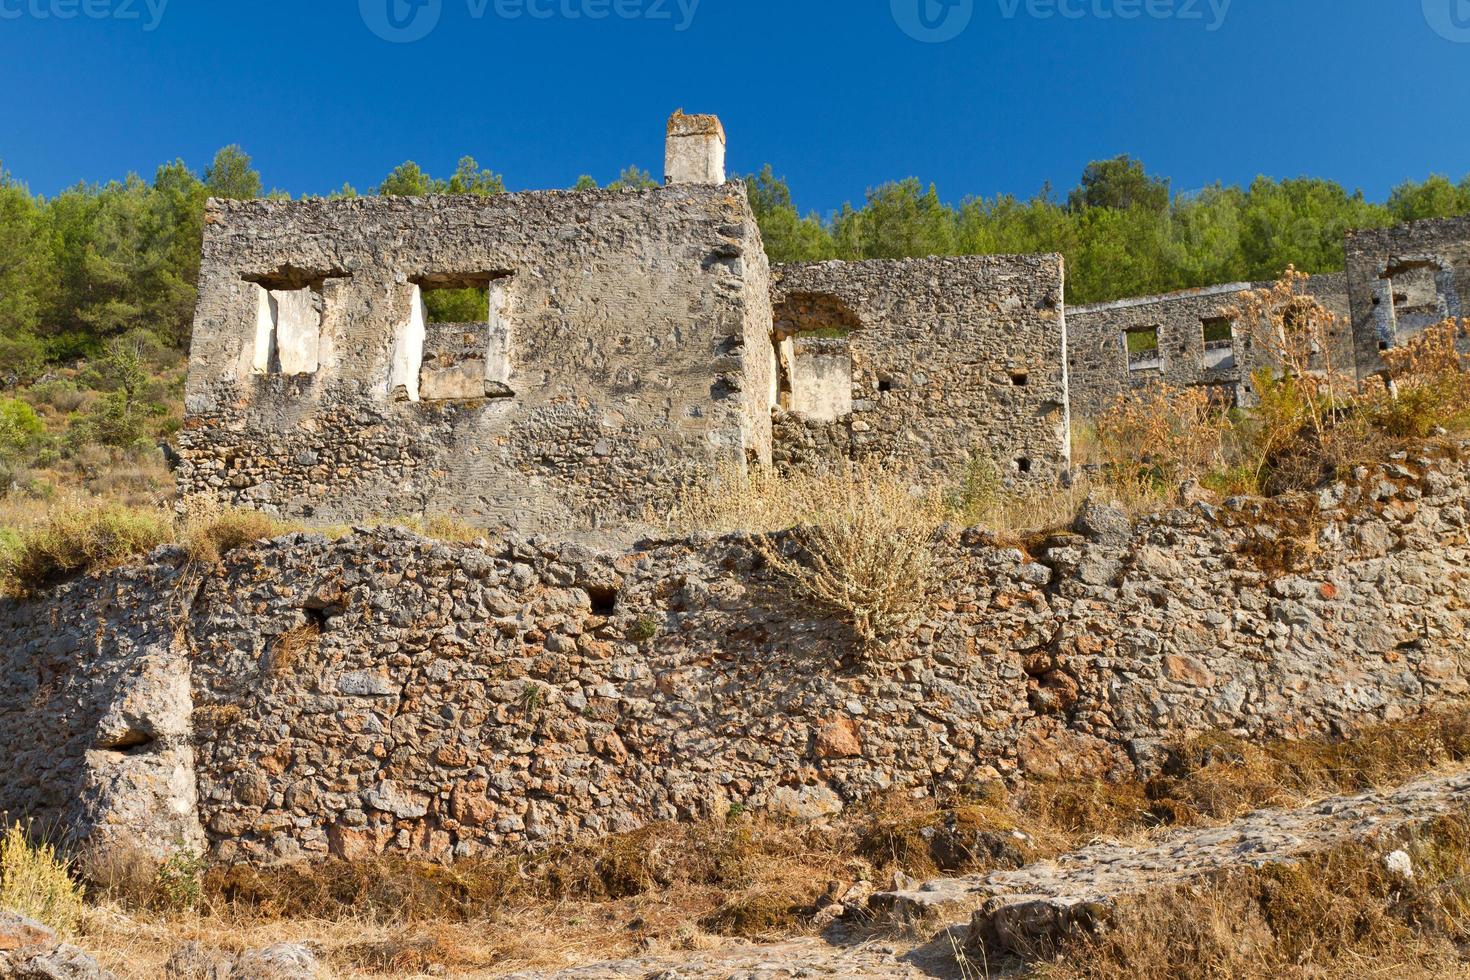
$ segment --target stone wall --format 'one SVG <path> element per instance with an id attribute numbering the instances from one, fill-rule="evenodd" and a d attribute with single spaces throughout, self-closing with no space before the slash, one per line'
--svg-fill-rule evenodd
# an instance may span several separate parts
<path id="1" fill-rule="evenodd" d="M 75 581 L 33 601 L 0 603 L 0 772 L 0 810 L 66 822 L 84 836 L 167 844 L 204 836 L 217 859 L 262 861 L 394 851 L 441 858 L 630 829 L 651 821 L 723 814 L 734 804 L 814 816 L 898 787 L 940 792 L 1029 775 L 1094 776 L 1152 769 L 1162 740 L 1223 728 L 1252 736 L 1304 736 L 1398 718 L 1466 695 L 1465 638 L 1470 632 L 1470 443 L 1419 451 L 1309 497 L 1201 503 L 1132 523 L 1121 512 L 1089 505 L 1073 532 L 1018 548 L 976 531 L 951 532 L 940 546 L 943 592 L 933 614 L 879 664 L 864 662 L 844 625 L 798 595 L 737 540 L 663 541 L 615 557 L 541 540 L 457 547 L 386 529 L 335 540 L 301 534 L 235 552 L 216 574 L 180 571 L 181 554 L 165 548 L 146 567 Z"/>
<path id="2" fill-rule="evenodd" d="M 770 364 L 768 267 L 753 216 L 740 186 L 681 186 L 639 192 L 537 193 L 493 196 L 286 202 L 213 202 L 209 205 L 181 453 L 180 489 L 318 523 L 350 522 L 371 515 L 443 513 L 483 527 L 566 531 L 629 525 L 723 462 L 769 461 Z M 490 323 L 442 325 L 426 323 L 425 291 L 448 287 L 485 289 L 492 297 Z M 291 371 L 280 357 L 257 356 L 274 338 L 289 341 Z"/>
<path id="3" fill-rule="evenodd" d="M 1363 378 L 1383 370 L 1381 351 L 1397 345 L 1428 327 L 1449 318 L 1470 316 L 1470 216 L 1446 219 L 1418 221 L 1394 227 L 1350 232 L 1347 238 L 1347 276 L 1350 287 L 1351 309 L 1358 372 Z M 1462 350 L 1470 355 L 1470 337 Z"/>
<path id="4" fill-rule="evenodd" d="M 845 341 L 851 352 L 852 412 L 829 423 L 834 432 L 818 441 L 827 446 L 848 443 L 851 458 L 875 458 L 931 468 L 953 478 L 977 461 L 993 465 L 1007 481 L 1052 481 L 1069 466 L 1070 452 L 1062 259 L 1058 255 L 915 259 L 900 261 L 834 262 L 781 266 L 774 270 L 775 327 L 778 339 L 789 339 L 796 355 L 806 334 L 824 338 L 823 357 L 831 360 L 831 341 Z M 799 366 L 786 381 L 799 384 L 806 375 Z M 800 444 L 777 453 L 784 458 L 798 456 Z"/>
<path id="5" fill-rule="evenodd" d="M 1202 386 L 1216 392 L 1223 402 L 1250 405 L 1255 398 L 1250 375 L 1260 364 L 1243 329 L 1223 315 L 1227 309 L 1240 303 L 1245 292 L 1269 287 L 1270 283 L 1235 283 L 1071 308 L 1067 310 L 1069 372 L 1073 414 L 1083 418 L 1096 418 L 1121 394 L 1159 382 L 1178 388 Z M 1337 317 L 1333 364 L 1348 375 L 1355 375 L 1346 280 L 1342 273 L 1310 277 L 1304 290 Z M 1156 354 L 1149 356 L 1129 349 L 1128 339 L 1130 332 L 1157 338 Z"/>

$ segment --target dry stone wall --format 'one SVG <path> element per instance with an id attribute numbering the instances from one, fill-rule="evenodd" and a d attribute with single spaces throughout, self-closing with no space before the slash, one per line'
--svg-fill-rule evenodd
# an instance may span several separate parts
<path id="1" fill-rule="evenodd" d="M 826 435 L 803 435 L 801 423 L 776 423 L 782 437 L 796 440 L 776 450 L 788 467 L 826 460 L 829 451 L 845 458 L 872 458 L 929 468 L 954 478 L 975 462 L 992 465 L 1007 482 L 1054 481 L 1066 471 L 1071 458 L 1062 259 L 1058 255 L 914 259 L 901 261 L 833 262 L 780 266 L 774 270 L 775 332 L 799 341 L 813 333 L 825 340 L 821 357 L 831 362 L 831 341 L 845 341 L 851 356 L 851 413 L 824 423 Z M 809 443 L 823 448 L 814 458 L 805 451 Z M 799 384 L 803 376 L 799 365 L 792 380 Z"/>
<path id="2" fill-rule="evenodd" d="M 337 542 L 302 533 L 233 553 L 221 571 L 203 578 L 177 569 L 181 554 L 165 549 L 146 567 L 73 582 L 33 601 L 0 604 L 0 772 L 0 809 L 69 824 L 85 837 L 124 834 L 155 847 L 202 838 L 218 860 L 270 861 L 397 852 L 440 859 L 632 829 L 648 822 L 719 815 L 736 805 L 815 817 L 890 789 L 957 790 L 1001 777 L 1122 775 L 1157 766 L 1163 740 L 1211 730 L 1297 738 L 1401 717 L 1470 694 L 1463 665 L 1470 625 L 1470 444 L 1410 454 L 1309 497 L 1193 504 L 1134 524 L 1121 512 L 1090 504 L 1073 532 L 1018 547 L 977 531 L 949 531 L 939 548 L 944 587 L 932 615 L 880 663 L 865 662 L 845 625 L 799 596 L 737 539 L 654 542 L 616 557 L 542 539 L 456 547 L 392 530 L 360 531 Z"/>
<path id="3" fill-rule="evenodd" d="M 375 516 L 440 513 L 490 528 L 586 530 L 629 525 L 723 463 L 770 460 L 770 323 L 767 262 L 745 194 L 739 186 L 685 186 L 640 191 L 298 202 L 212 202 L 209 207 L 181 452 L 180 490 L 310 521 L 337 524 Z M 491 323 L 440 326 L 424 323 L 423 291 L 447 287 L 483 289 L 493 297 Z M 281 359 L 256 355 L 287 335 L 293 347 L 311 346 L 310 372 L 284 371 Z M 277 297 L 311 293 L 316 324 L 285 323 Z"/>

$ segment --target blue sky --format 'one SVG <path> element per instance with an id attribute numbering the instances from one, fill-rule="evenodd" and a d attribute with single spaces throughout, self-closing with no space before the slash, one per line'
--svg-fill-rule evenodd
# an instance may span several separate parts
<path id="1" fill-rule="evenodd" d="M 0 162 L 39 193 L 155 167 L 178 156 L 201 170 L 218 146 L 237 141 L 252 153 L 268 184 L 294 192 L 327 192 L 347 180 L 364 190 L 405 158 L 445 175 L 466 152 L 504 175 L 512 189 L 569 186 L 583 172 L 606 181 L 631 162 L 661 174 L 663 121 L 674 108 L 721 114 L 729 134 L 731 171 L 750 171 L 768 161 L 789 178 L 802 209 L 829 210 L 886 180 L 914 175 L 937 183 L 944 199 L 1072 187 L 1086 162 L 1128 151 L 1187 191 L 1217 179 L 1243 183 L 1258 174 L 1327 176 L 1379 198 L 1404 177 L 1470 173 L 1470 0 L 346 0 L 0 0 Z M 388 43 L 368 29 L 369 20 L 384 26 L 390 1 L 410 30 L 434 29 L 415 43 Z M 949 40 L 928 44 L 909 37 L 920 5 Z"/>

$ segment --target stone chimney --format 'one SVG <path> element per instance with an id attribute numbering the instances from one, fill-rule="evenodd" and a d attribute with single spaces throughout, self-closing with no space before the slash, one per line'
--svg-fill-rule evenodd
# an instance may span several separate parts
<path id="1" fill-rule="evenodd" d="M 667 131 L 666 156 L 666 183 L 671 184 L 723 184 L 726 180 L 725 163 L 726 141 L 725 133 L 718 117 L 713 115 L 687 115 L 679 109 L 669 120 Z"/>

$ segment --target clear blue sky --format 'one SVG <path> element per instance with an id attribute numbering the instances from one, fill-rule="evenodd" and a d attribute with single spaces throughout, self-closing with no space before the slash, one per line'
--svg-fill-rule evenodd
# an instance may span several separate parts
<path id="1" fill-rule="evenodd" d="M 582 172 L 606 181 L 631 162 L 661 175 L 663 122 L 673 108 L 719 113 L 727 126 L 732 172 L 750 171 L 768 161 L 789 178 L 802 209 L 830 210 L 882 181 L 913 175 L 937 183 L 944 199 L 1072 187 L 1086 162 L 1128 151 L 1186 191 L 1213 181 L 1246 182 L 1257 174 L 1326 176 L 1380 198 L 1402 178 L 1445 172 L 1458 179 L 1470 170 L 1470 0 L 1233 0 L 1219 23 L 1220 0 L 943 0 L 772 0 L 701 0 L 685 25 L 689 0 L 443 0 L 436 29 L 415 43 L 387 43 L 365 26 L 392 2 L 412 28 L 410 0 L 0 0 L 0 162 L 38 192 L 140 172 L 179 156 L 200 170 L 219 146 L 238 141 L 253 155 L 266 183 L 296 193 L 329 191 L 347 180 L 364 190 L 406 158 L 444 176 L 466 152 L 504 175 L 512 189 L 570 186 Z M 921 44 L 902 31 L 899 20 L 917 23 L 918 3 L 941 28 L 972 19 L 953 41 Z"/>

